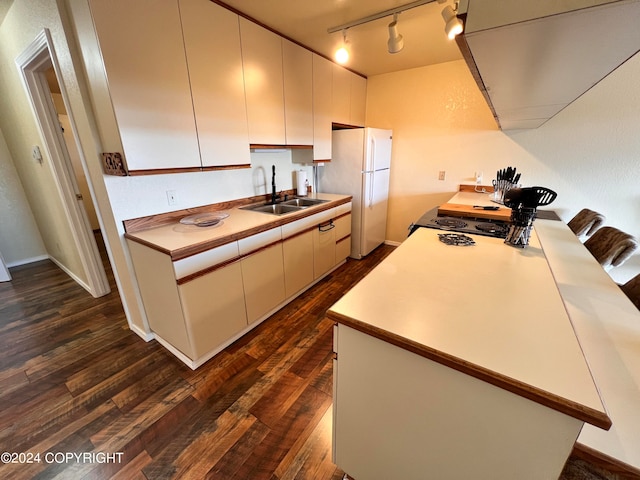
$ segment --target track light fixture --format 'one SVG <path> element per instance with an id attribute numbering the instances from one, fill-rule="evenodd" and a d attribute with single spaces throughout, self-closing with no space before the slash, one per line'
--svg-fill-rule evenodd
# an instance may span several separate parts
<path id="1" fill-rule="evenodd" d="M 404 48 L 404 37 L 397 32 L 397 15 L 407 10 L 431 3 L 436 2 L 442 4 L 450 0 L 415 0 L 415 1 L 390 9 L 328 29 L 329 34 L 342 31 L 343 35 L 343 45 L 335 52 L 335 58 L 337 62 L 343 64 L 347 62 L 349 58 L 349 53 L 347 46 L 346 31 L 350 28 L 389 16 L 393 15 L 393 21 L 388 25 L 389 37 L 387 44 L 389 53 L 398 53 Z M 456 12 L 458 1 L 454 0 L 456 7 L 448 6 L 441 11 L 446 24 L 445 29 L 447 36 L 451 39 L 462 32 L 464 27 L 462 21 L 456 16 Z"/>
<path id="2" fill-rule="evenodd" d="M 392 54 L 400 52 L 404 46 L 404 40 L 402 35 L 398 34 L 397 27 L 397 13 L 394 13 L 393 17 L 393 21 L 388 25 L 389 34 L 388 45 L 388 52 Z"/>
<path id="3" fill-rule="evenodd" d="M 347 48 L 348 43 L 347 36 L 347 30 L 345 29 L 342 31 L 343 35 L 343 43 L 341 47 L 336 51 L 335 56 L 335 60 L 340 64 L 346 64 L 349 59 L 349 52 Z"/>
<path id="4" fill-rule="evenodd" d="M 456 12 L 452 6 L 448 5 L 442 11 L 442 16 L 445 22 L 445 32 L 449 39 L 453 39 L 463 31 L 463 24 L 461 20 L 456 16 Z"/>

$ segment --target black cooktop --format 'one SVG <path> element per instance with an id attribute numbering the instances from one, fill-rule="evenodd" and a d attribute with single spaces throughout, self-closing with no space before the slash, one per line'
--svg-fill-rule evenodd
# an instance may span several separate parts
<path id="1" fill-rule="evenodd" d="M 419 228 L 430 228 L 464 233 L 468 233 L 500 238 L 506 238 L 510 223 L 497 220 L 482 218 L 453 217 L 447 216 L 438 216 L 438 209 L 436 208 L 427 212 L 410 226 L 410 235 Z"/>

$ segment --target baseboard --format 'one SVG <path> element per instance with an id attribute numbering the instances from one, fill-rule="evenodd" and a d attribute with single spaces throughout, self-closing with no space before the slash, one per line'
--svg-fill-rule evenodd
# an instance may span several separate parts
<path id="1" fill-rule="evenodd" d="M 385 240 L 384 244 L 396 247 L 400 246 L 402 242 L 398 242 L 389 240 Z"/>
<path id="2" fill-rule="evenodd" d="M 303 293 L 315 285 L 347 262 L 343 260 L 328 271 L 316 279 L 310 284 L 286 299 L 275 307 L 247 326 L 244 329 L 220 344 L 214 349 L 195 360 L 193 360 L 173 346 L 172 344 L 156 334 L 152 333 L 150 335 L 177 358 L 194 371 L 236 341 L 251 331 L 259 325 Z M 133 325 L 129 327 L 133 330 Z M 141 332 L 136 332 L 139 336 Z"/>
<path id="3" fill-rule="evenodd" d="M 36 262 L 49 259 L 50 257 L 47 255 L 42 255 L 40 256 L 32 257 L 13 262 L 8 263 L 6 264 L 7 268 L 10 268 L 25 265 Z"/>
<path id="4" fill-rule="evenodd" d="M 129 328 L 146 342 L 148 342 L 155 339 L 156 337 L 154 333 L 152 332 L 146 332 L 139 327 L 130 323 L 129 324 Z"/>
<path id="5" fill-rule="evenodd" d="M 65 266 L 55 258 L 51 256 L 47 257 L 54 263 L 84 289 L 93 296 L 94 296 L 92 291 L 88 284 L 84 280 L 80 279 L 77 275 L 72 272 Z"/>

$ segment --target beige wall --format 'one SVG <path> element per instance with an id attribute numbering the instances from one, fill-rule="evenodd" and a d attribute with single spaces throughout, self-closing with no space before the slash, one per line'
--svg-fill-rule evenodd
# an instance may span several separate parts
<path id="1" fill-rule="evenodd" d="M 47 254 L 58 256 L 65 268 L 82 280 L 84 276 L 73 240 L 62 213 L 60 201 L 52 193 L 54 187 L 51 171 L 45 153 L 45 161 L 42 167 L 31 159 L 31 146 L 44 144 L 41 137 L 14 61 L 45 27 L 50 30 L 61 71 L 60 80 L 69 100 L 69 115 L 74 118 L 76 138 L 80 145 L 86 175 L 91 181 L 91 196 L 97 208 L 97 212 L 124 307 L 132 328 L 143 337 L 147 337 L 148 329 L 136 294 L 135 279 L 128 270 L 127 260 L 122 247 L 106 189 L 100 161 L 102 149 L 86 87 L 83 70 L 75 44 L 73 28 L 69 19 L 67 4 L 62 0 L 15 0 L 0 27 L 0 109 L 3 113 L 0 117 L 0 129 L 5 135 L 7 146 L 21 180 L 35 219 L 42 233 Z M 25 240 L 20 233 L 10 236 L 8 242 L 16 244 Z"/>
<path id="2" fill-rule="evenodd" d="M 35 260 L 46 258 L 46 251 L 25 194 L 3 135 L 0 130 L 0 253 L 9 267 Z"/>
<path id="3" fill-rule="evenodd" d="M 42 30 L 47 25 L 58 39 L 62 33 L 62 26 L 57 18 L 57 9 L 54 1 L 43 0 L 35 2 L 15 1 L 0 27 L 0 111 L 4 112 L 0 120 L 0 127 L 3 133 L 17 172 L 20 178 L 48 255 L 79 280 L 86 282 L 86 277 L 71 231 L 67 226 L 68 222 L 54 181 L 50 162 L 26 93 L 22 84 L 21 74 L 15 64 L 15 60 L 27 47 Z M 42 165 L 32 159 L 31 151 L 34 145 L 39 146 L 44 158 Z M 22 237 L 13 241 L 22 242 Z"/>
<path id="4" fill-rule="evenodd" d="M 498 169 L 514 165 L 522 175 L 522 186 L 541 185 L 557 191 L 558 197 L 552 207 L 567 221 L 583 206 L 600 211 L 607 216 L 608 223 L 640 237 L 640 188 L 637 183 L 640 172 L 640 92 L 637 87 L 640 76 L 640 55 L 637 55 L 555 117 L 537 130 L 506 132 L 497 130 L 489 110 L 463 61 L 459 61 L 368 78 L 367 125 L 393 129 L 394 137 L 387 239 L 399 242 L 406 238 L 407 226 L 425 211 L 447 200 L 462 183 L 472 183 L 475 171 L 484 171 L 484 183 L 489 183 Z M 446 181 L 437 180 L 439 170 L 446 170 Z"/>

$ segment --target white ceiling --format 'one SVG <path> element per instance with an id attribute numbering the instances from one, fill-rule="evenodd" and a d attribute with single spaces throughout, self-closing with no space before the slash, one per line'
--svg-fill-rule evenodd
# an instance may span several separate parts
<path id="1" fill-rule="evenodd" d="M 440 14 L 445 4 L 434 2 L 405 11 L 398 15 L 398 31 L 404 38 L 405 47 L 400 53 L 392 54 L 387 53 L 388 25 L 392 20 L 391 16 L 348 29 L 347 38 L 350 44 L 351 57 L 346 67 L 368 76 L 461 59 L 461 54 L 455 42 L 448 39 L 444 32 L 444 20 Z M 342 44 L 342 32 L 327 34 L 328 29 L 377 13 L 411 3 L 409 0 L 222 0 L 223 3 L 323 55 L 332 58 L 334 51 Z"/>
<path id="2" fill-rule="evenodd" d="M 455 41 L 449 40 L 444 33 L 444 23 L 441 12 L 445 4 L 434 2 L 405 11 L 398 15 L 398 31 L 404 38 L 405 47 L 401 52 L 394 54 L 387 53 L 388 25 L 392 20 L 391 16 L 348 29 L 347 36 L 352 57 L 346 67 L 368 76 L 456 60 L 462 58 Z M 342 44 L 342 32 L 328 34 L 327 29 L 410 3 L 412 0 L 223 0 L 216 1 L 227 5 L 290 38 L 327 57 L 333 58 L 333 53 Z M 0 0 L 0 24 L 12 4 L 14 0 Z M 449 0 L 447 4 L 452 4 L 454 0 Z"/>

